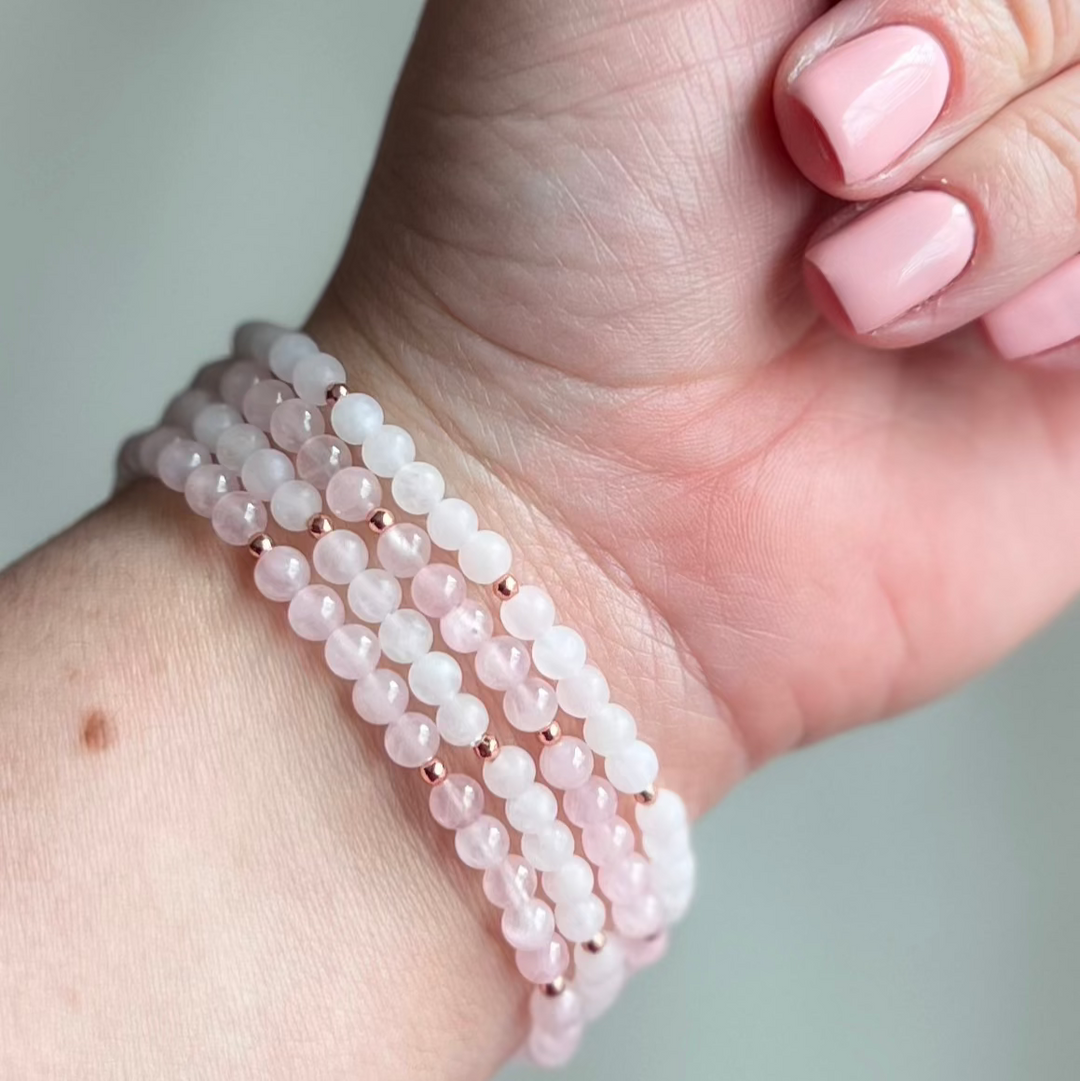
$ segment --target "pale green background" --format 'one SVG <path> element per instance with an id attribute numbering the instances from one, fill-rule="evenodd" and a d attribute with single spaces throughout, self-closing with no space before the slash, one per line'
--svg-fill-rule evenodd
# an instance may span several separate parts
<path id="1" fill-rule="evenodd" d="M 61 527 L 107 494 L 114 448 L 128 431 L 147 423 L 198 362 L 219 352 L 235 319 L 254 314 L 299 320 L 320 290 L 347 229 L 418 7 L 416 0 L 193 0 L 170 4 L 133 0 L 0 0 L 0 565 Z M 769 1081 L 986 1081 L 1064 1079 L 1080 1076 L 1080 1026 L 1074 1017 L 1080 980 L 1079 735 L 1077 728 L 1079 617 L 1073 616 L 995 673 L 938 707 L 782 762 L 748 784 L 698 829 L 703 868 L 699 902 L 664 966 L 633 987 L 623 1006 L 597 1029 L 568 1078 Z"/>

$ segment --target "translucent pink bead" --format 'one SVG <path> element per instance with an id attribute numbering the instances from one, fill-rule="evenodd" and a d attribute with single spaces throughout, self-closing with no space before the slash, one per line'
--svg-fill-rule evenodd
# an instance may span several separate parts
<path id="1" fill-rule="evenodd" d="M 627 976 L 625 970 L 618 973 L 605 982 L 594 984 L 582 983 L 577 977 L 575 969 L 575 986 L 582 996 L 585 1020 L 590 1023 L 602 1017 L 618 1000 L 627 982 Z"/>
<path id="2" fill-rule="evenodd" d="M 318 435 L 307 440 L 296 454 L 296 467 L 298 475 L 321 490 L 325 490 L 333 477 L 342 470 L 352 466 L 351 452 L 347 444 L 336 436 L 328 435 Z"/>
<path id="3" fill-rule="evenodd" d="M 580 1045 L 583 1034 L 583 1026 L 553 1033 L 541 1028 L 534 1028 L 530 1031 L 527 1041 L 527 1052 L 532 1063 L 546 1069 L 558 1069 L 567 1065 L 574 1057 Z"/>
<path id="4" fill-rule="evenodd" d="M 381 505 L 382 491 L 379 479 L 368 470 L 357 466 L 342 468 L 330 480 L 326 489 L 326 502 L 332 513 L 343 521 L 350 522 L 365 521 L 375 509 Z"/>
<path id="5" fill-rule="evenodd" d="M 136 459 L 139 472 L 148 476 L 157 476 L 157 462 L 162 449 L 167 445 L 175 441 L 186 437 L 184 430 L 176 426 L 166 425 L 157 428 L 147 433 L 139 439 L 137 448 Z"/>
<path id="6" fill-rule="evenodd" d="M 535 782 L 520 793 L 507 801 L 505 810 L 508 823 L 515 829 L 523 833 L 537 832 L 554 822 L 558 814 L 558 804 L 554 793 L 545 785 Z"/>
<path id="7" fill-rule="evenodd" d="M 507 857 L 509 850 L 509 836 L 505 827 L 494 816 L 482 815 L 470 825 L 457 830 L 455 837 L 455 847 L 461 861 L 473 869 L 484 870 L 497 864 Z"/>
<path id="8" fill-rule="evenodd" d="M 655 964 L 662 960 L 667 952 L 669 945 L 669 935 L 662 931 L 645 938 L 635 939 L 628 939 L 623 942 L 627 965 L 631 971 L 637 971 Z"/>
<path id="9" fill-rule="evenodd" d="M 461 603 L 466 596 L 466 583 L 464 577 L 458 569 L 443 563 L 428 563 L 417 571 L 411 582 L 411 594 L 414 606 L 427 616 L 440 619 Z"/>
<path id="10" fill-rule="evenodd" d="M 262 594 L 271 600 L 282 602 L 289 601 L 310 582 L 310 568 L 307 558 L 297 549 L 287 546 L 276 546 L 259 558 L 255 566 L 254 578 L 256 586 Z"/>
<path id="11" fill-rule="evenodd" d="M 603 929 L 606 919 L 606 909 L 602 901 L 593 893 L 586 897 L 571 901 L 556 904 L 555 911 L 557 928 L 567 941 L 577 943 L 586 942 L 594 937 Z"/>
<path id="12" fill-rule="evenodd" d="M 655 752 L 650 745 L 639 739 L 622 751 L 605 760 L 605 774 L 617 790 L 624 793 L 631 794 L 643 791 L 656 780 L 659 769 L 659 763 Z"/>
<path id="13" fill-rule="evenodd" d="M 527 677 L 530 666 L 529 652 L 524 643 L 507 636 L 498 636 L 490 639 L 481 644 L 477 652 L 475 664 L 478 679 L 486 686 L 495 690 L 505 691 L 521 682 Z"/>
<path id="14" fill-rule="evenodd" d="M 599 873 L 599 885 L 605 896 L 613 902 L 628 902 L 652 889 L 651 867 L 647 859 L 639 853 L 633 853 L 626 858 L 601 867 Z"/>
<path id="15" fill-rule="evenodd" d="M 331 425 L 336 434 L 352 445 L 361 445 L 376 431 L 382 427 L 384 419 L 383 410 L 377 401 L 369 395 L 361 393 L 350 393 L 344 398 L 337 400 L 331 412 Z"/>
<path id="16" fill-rule="evenodd" d="M 226 543 L 236 546 L 246 545 L 256 533 L 264 531 L 268 525 L 267 512 L 264 503 L 251 497 L 246 491 L 232 491 L 220 498 L 214 506 L 211 515 L 211 524 L 216 534 Z"/>
<path id="17" fill-rule="evenodd" d="M 240 479 L 236 472 L 216 463 L 209 463 L 198 467 L 188 476 L 184 489 L 186 501 L 191 509 L 201 516 L 209 518 L 218 501 L 225 495 L 240 489 Z"/>
<path id="18" fill-rule="evenodd" d="M 320 407 L 326 404 L 327 391 L 331 385 L 346 383 L 346 374 L 344 368 L 337 359 L 324 353 L 307 354 L 298 360 L 293 369 L 293 377 L 292 381 L 298 396 L 309 403 Z"/>
<path id="19" fill-rule="evenodd" d="M 515 960 L 518 970 L 525 979 L 532 983 L 543 985 L 552 982 L 567 971 L 570 961 L 570 949 L 561 935 L 554 934 L 549 942 L 540 949 L 516 952 Z"/>
<path id="20" fill-rule="evenodd" d="M 503 624 L 508 633 L 522 640 L 531 641 L 541 636 L 554 625 L 555 615 L 554 605 L 549 595 L 542 588 L 526 585 L 520 588 L 516 596 L 503 603 L 499 614 Z"/>
<path id="21" fill-rule="evenodd" d="M 194 434 L 194 422 L 200 412 L 214 401 L 214 395 L 204 387 L 193 387 L 174 397 L 167 407 L 164 418 L 165 423 L 182 429 L 189 434 Z"/>
<path id="22" fill-rule="evenodd" d="M 324 654 L 327 665 L 334 674 L 344 679 L 361 680 L 373 672 L 378 664 L 380 653 L 377 637 L 370 629 L 359 624 L 351 623 L 338 628 L 327 639 Z"/>
<path id="23" fill-rule="evenodd" d="M 515 950 L 538 950 L 551 941 L 555 931 L 555 920 L 553 911 L 545 901 L 536 898 L 532 898 L 520 904 L 504 909 L 501 921 L 501 927 L 504 938 Z"/>
<path id="24" fill-rule="evenodd" d="M 608 821 L 617 814 L 618 795 L 613 786 L 607 780 L 594 775 L 578 788 L 566 792 L 563 798 L 563 803 L 566 816 L 575 826 L 582 827 L 594 823 Z"/>
<path id="25" fill-rule="evenodd" d="M 228 365 L 222 374 L 219 390 L 221 398 L 234 408 L 242 412 L 244 399 L 249 390 L 260 381 L 271 377 L 269 370 L 263 365 L 253 359 L 240 359 Z"/>
<path id="26" fill-rule="evenodd" d="M 592 773 L 594 760 L 592 752 L 584 742 L 576 737 L 564 736 L 559 742 L 544 748 L 540 757 L 540 770 L 546 781 L 555 788 L 569 791 L 584 785 Z"/>
<path id="27" fill-rule="evenodd" d="M 521 794 L 534 782 L 536 770 L 535 762 L 531 754 L 521 747 L 511 745 L 502 747 L 499 754 L 485 763 L 483 769 L 484 783 L 492 794 L 504 799 L 511 799 Z"/>
<path id="28" fill-rule="evenodd" d="M 280 403 L 274 411 L 270 420 L 270 434 L 276 444 L 288 453 L 296 453 L 311 438 L 325 433 L 325 423 L 321 411 L 315 407 L 296 398 L 291 398 Z"/>
<path id="29" fill-rule="evenodd" d="M 244 421 L 241 414 L 231 406 L 223 402 L 210 402 L 196 416 L 193 423 L 193 433 L 196 440 L 208 446 L 212 452 L 216 450 L 219 437 L 229 428 Z"/>
<path id="30" fill-rule="evenodd" d="M 536 892 L 537 874 L 530 864 L 520 855 L 511 855 L 499 864 L 486 870 L 483 877 L 483 887 L 485 895 L 492 904 L 501 909 L 516 907 L 532 899 Z"/>
<path id="31" fill-rule="evenodd" d="M 489 719 L 488 712 L 482 701 L 471 694 L 457 693 L 448 701 L 438 706 L 436 717 L 437 725 L 443 739 L 452 746 L 471 747 L 476 745 L 488 729 Z"/>
<path id="32" fill-rule="evenodd" d="M 593 891 L 595 876 L 589 863 L 581 857 L 574 855 L 556 870 L 545 872 L 542 879 L 544 891 L 552 901 L 558 904 L 587 898 Z"/>
<path id="33" fill-rule="evenodd" d="M 215 452 L 220 463 L 239 472 L 249 457 L 258 450 L 268 448 L 269 441 L 265 433 L 253 425 L 244 423 L 231 426 L 219 436 Z"/>
<path id="34" fill-rule="evenodd" d="M 252 386 L 244 395 L 242 407 L 243 416 L 246 421 L 265 432 L 269 432 L 271 428 L 271 419 L 278 406 L 283 402 L 294 397 L 292 387 L 280 380 L 270 378 L 262 380 Z"/>
<path id="35" fill-rule="evenodd" d="M 156 474 L 166 486 L 175 491 L 184 491 L 188 477 L 200 466 L 211 463 L 211 454 L 208 447 L 193 440 L 185 439 L 177 439 L 167 443 L 159 453 L 156 465 Z"/>
<path id="36" fill-rule="evenodd" d="M 559 680 L 557 685 L 558 703 L 565 713 L 575 718 L 585 718 L 600 710 L 607 705 L 610 699 L 610 688 L 604 675 L 595 666 L 587 665 L 576 674 Z"/>
<path id="37" fill-rule="evenodd" d="M 615 816 L 610 820 L 585 826 L 582 831 L 582 844 L 584 852 L 590 861 L 600 867 L 624 861 L 635 849 L 635 837 L 633 829 L 625 819 Z"/>
<path id="38" fill-rule="evenodd" d="M 317 541 L 313 550 L 313 563 L 318 574 L 328 582 L 339 585 L 347 585 L 366 568 L 368 559 L 368 549 L 362 538 L 352 531 L 341 529 L 334 530 Z"/>
<path id="39" fill-rule="evenodd" d="M 254 451 L 245 461 L 241 470 L 242 481 L 247 491 L 257 498 L 269 500 L 280 486 L 294 478 L 295 474 L 292 460 L 279 450 L 268 448 Z"/>
<path id="40" fill-rule="evenodd" d="M 295 368 L 300 359 L 319 352 L 318 346 L 308 335 L 298 332 L 288 332 L 277 335 L 266 352 L 266 358 L 273 373 L 280 379 L 291 382 L 295 374 Z"/>
<path id="41" fill-rule="evenodd" d="M 294 479 L 284 482 L 273 492 L 270 503 L 271 516 L 281 527 L 291 532 L 304 532 L 311 518 L 322 510 L 322 498 L 318 490 L 306 481 Z"/>
<path id="42" fill-rule="evenodd" d="M 574 838 L 569 828 L 562 821 L 556 821 L 536 832 L 524 834 L 522 838 L 522 853 L 539 872 L 557 871 L 571 859 L 574 853 Z"/>
<path id="43" fill-rule="evenodd" d="M 409 689 L 403 677 L 388 669 L 377 669 L 368 676 L 360 679 L 354 685 L 352 696 L 353 706 L 359 716 L 370 724 L 386 725 L 403 715 L 407 708 L 409 700 Z"/>
<path id="44" fill-rule="evenodd" d="M 461 774 L 450 774 L 443 782 L 432 789 L 429 798 L 429 806 L 432 817 L 443 828 L 457 830 L 470 826 L 478 820 L 483 812 L 484 802 L 484 792 L 479 783 L 471 777 Z"/>
<path id="45" fill-rule="evenodd" d="M 662 930 L 664 923 L 663 909 L 659 900 L 653 892 L 646 892 L 626 902 L 613 902 L 612 907 L 612 921 L 620 933 L 628 939 L 639 939 L 646 938 Z"/>
<path id="46" fill-rule="evenodd" d="M 457 653 L 472 653 L 477 651 L 481 645 L 490 639 L 493 632 L 493 619 L 490 612 L 483 606 L 474 600 L 466 599 L 440 619 L 440 632 L 446 645 Z"/>
<path id="47" fill-rule="evenodd" d="M 426 531 L 411 523 L 400 523 L 391 527 L 379 536 L 376 552 L 378 560 L 383 567 L 398 578 L 411 579 L 420 569 L 429 563 L 431 552 L 431 544 Z"/>
<path id="48" fill-rule="evenodd" d="M 510 688 L 504 696 L 504 711 L 507 719 L 513 727 L 524 732 L 538 732 L 549 726 L 554 719 L 557 711 L 556 690 L 549 683 L 536 677 L 531 677 Z"/>
<path id="49" fill-rule="evenodd" d="M 402 595 L 401 586 L 397 579 L 386 571 L 379 568 L 369 568 L 358 574 L 349 585 L 347 597 L 350 608 L 361 620 L 370 623 L 380 623 L 400 606 Z"/>
<path id="50" fill-rule="evenodd" d="M 419 713 L 408 712 L 389 723 L 386 729 L 384 740 L 386 752 L 392 761 L 403 767 L 419 767 L 430 761 L 438 751 L 440 739 L 433 721 L 428 717 Z"/>
<path id="51" fill-rule="evenodd" d="M 575 983 L 582 987 L 604 985 L 626 974 L 626 956 L 623 942 L 616 934 L 609 934 L 602 949 L 594 953 L 579 944 L 573 949 L 575 974 Z"/>
<path id="52" fill-rule="evenodd" d="M 533 1021 L 538 1029 L 551 1033 L 578 1029 L 583 1022 L 583 1009 L 580 995 L 571 987 L 567 987 L 560 995 L 549 995 L 538 989 L 533 992 L 530 1001 L 530 1013 Z"/>
<path id="53" fill-rule="evenodd" d="M 308 641 L 326 641 L 344 622 L 344 605 L 337 592 L 325 585 L 308 585 L 299 591 L 289 603 L 288 618 L 291 627 L 298 636 Z"/>

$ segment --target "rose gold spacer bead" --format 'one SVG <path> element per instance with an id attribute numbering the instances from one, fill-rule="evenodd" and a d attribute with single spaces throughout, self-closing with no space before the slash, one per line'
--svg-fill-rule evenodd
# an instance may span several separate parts
<path id="1" fill-rule="evenodd" d="M 545 728 L 537 732 L 537 740 L 544 746 L 549 746 L 558 742 L 562 737 L 562 732 L 561 725 L 556 721 L 554 721 Z"/>
<path id="2" fill-rule="evenodd" d="M 313 537 L 319 538 L 325 536 L 333 530 L 333 525 L 331 520 L 327 515 L 319 513 L 313 516 L 308 523 L 307 530 L 309 534 Z"/>
<path id="3" fill-rule="evenodd" d="M 446 779 L 447 773 L 447 769 L 440 759 L 435 758 L 420 769 L 421 774 L 428 785 L 434 787 L 440 784 Z"/>
<path id="4" fill-rule="evenodd" d="M 512 598 L 518 593 L 519 587 L 519 583 L 513 574 L 506 574 L 499 579 L 492 587 L 494 593 L 497 598 L 504 601 Z"/>
<path id="5" fill-rule="evenodd" d="M 376 534 L 381 534 L 387 531 L 396 522 L 393 513 L 389 510 L 385 508 L 376 508 L 371 514 L 368 519 L 369 528 Z"/>
<path id="6" fill-rule="evenodd" d="M 248 544 L 248 551 L 256 560 L 274 548 L 274 541 L 265 533 L 257 533 L 251 539 Z"/>
<path id="7" fill-rule="evenodd" d="M 327 391 L 326 400 L 328 405 L 332 405 L 349 394 L 349 389 L 345 384 L 335 383 L 330 386 Z"/>
<path id="8" fill-rule="evenodd" d="M 583 948 L 591 954 L 597 954 L 607 945 L 607 937 L 604 932 L 600 932 L 583 944 Z"/>
<path id="9" fill-rule="evenodd" d="M 550 982 L 541 986 L 541 990 L 544 995 L 550 997 L 557 997 L 565 992 L 567 985 L 565 979 L 561 976 L 559 976 Z"/>
<path id="10" fill-rule="evenodd" d="M 653 785 L 649 785 L 648 787 L 634 795 L 634 800 L 640 804 L 648 805 L 654 803 L 657 798 L 657 788 Z"/>
<path id="11" fill-rule="evenodd" d="M 485 733 L 473 748 L 478 758 L 485 761 L 492 760 L 497 757 L 501 748 L 499 742 L 496 737 L 489 733 Z"/>

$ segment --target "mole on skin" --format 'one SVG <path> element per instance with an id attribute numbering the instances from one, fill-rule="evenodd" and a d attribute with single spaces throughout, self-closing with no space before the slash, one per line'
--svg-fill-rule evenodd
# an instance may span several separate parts
<path id="1" fill-rule="evenodd" d="M 115 739 L 108 719 L 102 711 L 94 710 L 86 715 L 81 732 L 81 743 L 86 750 L 91 753 L 99 753 L 107 749 Z"/>

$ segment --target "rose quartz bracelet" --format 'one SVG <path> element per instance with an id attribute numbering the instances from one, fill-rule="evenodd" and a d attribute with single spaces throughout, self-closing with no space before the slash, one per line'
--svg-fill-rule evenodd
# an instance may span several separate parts
<path id="1" fill-rule="evenodd" d="M 161 426 L 128 442 L 121 459 L 126 475 L 155 475 L 210 521 L 219 538 L 253 553 L 257 588 L 269 599 L 288 603 L 289 626 L 303 639 L 324 642 L 326 664 L 335 675 L 353 681 L 353 707 L 368 724 L 384 726 L 385 751 L 396 764 L 417 769 L 430 790 L 430 812 L 441 826 L 454 831 L 456 852 L 465 864 L 483 872 L 484 895 L 502 911 L 503 937 L 515 948 L 517 968 L 536 988 L 530 1001 L 529 1057 L 539 1065 L 558 1066 L 570 1061 L 587 1022 L 613 1005 L 629 973 L 659 959 L 666 947 L 666 928 L 686 914 L 694 891 L 695 871 L 685 807 L 675 792 L 657 787 L 658 761 L 627 710 L 611 702 L 608 681 L 587 659 L 585 642 L 575 630 L 559 623 L 549 594 L 514 578 L 510 545 L 500 534 L 482 529 L 470 504 L 446 494 L 444 478 L 435 466 L 415 460 L 415 444 L 405 429 L 384 422 L 383 410 L 371 396 L 349 390 L 343 366 L 306 335 L 267 323 L 249 323 L 236 331 L 233 359 L 210 366 L 172 403 Z M 502 713 L 511 730 L 535 736 L 541 782 L 533 752 L 496 735 L 483 699 L 465 689 L 466 673 L 453 655 L 471 658 L 476 688 L 502 693 Z M 463 772 L 451 772 L 438 753 L 441 744 L 474 751 L 484 784 Z M 314 540 L 310 563 L 301 548 L 275 542 L 266 531 L 271 517 L 281 529 Z M 511 831 L 485 807 L 484 790 L 504 802 L 506 820 L 521 837 L 521 854 L 510 854 Z M 642 844 L 629 820 L 617 814 L 620 796 L 631 802 Z M 347 527 L 358 522 L 375 541 L 376 568 L 363 536 Z M 382 501 L 385 480 L 402 519 Z M 433 545 L 458 561 L 432 560 Z M 597 755 L 603 759 L 606 779 L 593 772 Z M 435 623 L 448 652 L 435 649 Z M 505 634 L 495 635 L 494 602 Z M 468 583 L 489 589 L 469 598 Z M 538 882 L 555 907 L 536 897 Z M 407 580 L 412 607 L 402 607 Z M 580 722 L 580 737 L 565 731 Z M 347 608 L 360 622 L 345 622 Z M 311 564 L 322 583 L 311 583 Z"/>

